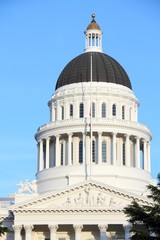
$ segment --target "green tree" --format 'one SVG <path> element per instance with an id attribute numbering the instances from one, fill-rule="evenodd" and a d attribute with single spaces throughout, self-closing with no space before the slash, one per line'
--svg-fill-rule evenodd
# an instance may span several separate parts
<path id="1" fill-rule="evenodd" d="M 7 227 L 2 226 L 2 222 L 0 222 L 0 236 L 1 236 L 7 232 Z"/>
<path id="2" fill-rule="evenodd" d="M 129 239 L 134 240 L 151 240 L 155 239 L 156 240 L 160 240 L 160 172 L 157 177 L 159 183 L 155 186 L 150 184 L 150 185 L 146 186 L 150 193 L 147 197 L 152 200 L 152 203 L 147 205 L 141 205 L 135 201 L 134 200 L 131 204 L 124 208 L 124 212 L 128 218 L 128 222 L 132 225 L 130 230 L 133 234 L 131 238 Z"/>

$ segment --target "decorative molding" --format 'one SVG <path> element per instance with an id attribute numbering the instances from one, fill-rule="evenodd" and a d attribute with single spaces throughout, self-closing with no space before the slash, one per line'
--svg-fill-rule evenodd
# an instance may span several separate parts
<path id="1" fill-rule="evenodd" d="M 115 188 L 110 187 L 106 185 L 99 185 L 93 181 L 87 181 L 87 183 L 76 186 L 68 187 L 68 189 L 59 191 L 54 193 L 50 195 L 45 194 L 45 196 L 41 196 L 34 199 L 28 200 L 25 204 L 21 203 L 18 205 L 11 208 L 14 214 L 19 213 L 23 213 L 27 214 L 34 213 L 45 213 L 43 214 L 52 213 L 67 213 L 71 212 L 78 213 L 86 213 L 91 212 L 95 213 L 97 212 L 101 213 L 112 212 L 122 212 L 125 205 L 134 200 L 138 201 L 142 204 L 151 204 L 147 199 L 137 195 L 132 194 L 128 194 Z"/>

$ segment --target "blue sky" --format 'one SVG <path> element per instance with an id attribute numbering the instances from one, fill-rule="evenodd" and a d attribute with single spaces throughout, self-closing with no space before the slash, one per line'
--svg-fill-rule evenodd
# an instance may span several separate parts
<path id="1" fill-rule="evenodd" d="M 153 136 L 151 148 L 152 175 L 154 179 L 160 171 L 160 62 L 160 0 L 42 0 L 0 0 L 0 7 L 0 107 L 1 111 L 0 126 L 0 196 L 3 197 L 15 192 L 17 189 L 17 183 L 26 179 L 33 180 L 37 169 L 37 148 L 34 136 L 39 126 L 49 122 L 49 111 L 47 103 L 54 91 L 56 80 L 66 64 L 72 59 L 83 52 L 85 44 L 84 35 L 84 31 L 91 20 L 91 14 L 95 12 L 97 21 L 103 31 L 103 46 L 104 52 L 116 59 L 124 68 L 127 72 L 132 83 L 133 91 L 140 101 L 139 114 L 139 121 L 149 127 Z"/>

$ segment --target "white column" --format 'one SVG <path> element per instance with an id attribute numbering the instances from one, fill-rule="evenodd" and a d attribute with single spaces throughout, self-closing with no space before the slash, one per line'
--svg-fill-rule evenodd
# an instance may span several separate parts
<path id="1" fill-rule="evenodd" d="M 101 138 L 102 134 L 100 131 L 98 134 L 98 164 L 101 164 L 102 162 L 102 136 Z"/>
<path id="2" fill-rule="evenodd" d="M 17 240 L 21 240 L 21 232 L 22 226 L 20 225 L 13 225 L 14 233 L 14 239 Z"/>
<path id="3" fill-rule="evenodd" d="M 114 165 L 116 165 L 116 158 L 117 160 L 116 151 L 116 133 L 112 133 L 112 154 L 111 152 L 112 156 L 112 161 L 110 162 Z"/>
<path id="4" fill-rule="evenodd" d="M 58 225 L 50 225 L 48 226 L 50 230 L 50 240 L 56 240 L 57 238 L 56 239 L 56 234 L 58 227 Z"/>
<path id="5" fill-rule="evenodd" d="M 51 112 L 51 122 L 55 121 L 55 107 L 52 101 Z"/>
<path id="6" fill-rule="evenodd" d="M 72 138 L 72 133 L 69 133 L 68 136 L 68 165 L 71 165 L 72 164 L 71 159 L 71 144 L 72 140 L 71 142 Z"/>
<path id="7" fill-rule="evenodd" d="M 123 225 L 125 232 L 125 240 L 129 240 L 131 236 L 130 229 L 131 229 L 131 225 L 127 224 L 129 225 Z"/>
<path id="8" fill-rule="evenodd" d="M 25 227 L 24 225 L 25 233 L 25 240 L 32 240 L 32 232 L 33 226 L 31 225 L 26 225 Z M 17 239 L 16 238 L 16 240 L 17 240 Z"/>
<path id="9" fill-rule="evenodd" d="M 147 145 L 147 152 L 148 160 L 147 158 L 148 162 L 148 169 L 146 169 L 150 172 L 151 171 L 150 160 L 150 142 L 148 142 Z"/>
<path id="10" fill-rule="evenodd" d="M 136 168 L 140 168 L 140 141 L 139 137 L 136 137 L 136 144 L 135 148 L 137 149 L 135 149 L 136 155 Z"/>
<path id="11" fill-rule="evenodd" d="M 58 134 L 56 137 L 56 153 L 55 166 L 60 166 L 60 145 L 59 140 L 60 136 Z"/>
<path id="12" fill-rule="evenodd" d="M 126 139 L 126 166 L 130 166 L 130 148 L 129 135 L 125 135 Z"/>
<path id="13" fill-rule="evenodd" d="M 144 166 L 144 170 L 148 171 L 147 170 L 147 144 L 145 139 L 143 139 L 143 158 Z"/>
<path id="14" fill-rule="evenodd" d="M 40 150 L 39 141 L 37 144 L 37 173 L 40 169 Z"/>
<path id="15" fill-rule="evenodd" d="M 75 240 L 81 240 L 82 238 L 81 237 L 81 233 L 83 226 L 84 225 L 75 225 L 73 226 L 75 230 Z"/>
<path id="16" fill-rule="evenodd" d="M 39 161 L 39 171 L 43 170 L 44 166 L 43 159 L 43 140 L 40 140 L 40 152 L 39 156 L 40 154 Z"/>
<path id="17" fill-rule="evenodd" d="M 106 231 L 108 227 L 108 225 L 98 225 L 100 232 L 100 240 L 107 240 L 107 238 Z"/>
<path id="18" fill-rule="evenodd" d="M 50 147 L 49 149 L 50 145 L 50 138 L 49 136 L 46 140 L 46 169 L 50 168 L 49 167 L 49 159 L 50 155 L 49 157 Z"/>

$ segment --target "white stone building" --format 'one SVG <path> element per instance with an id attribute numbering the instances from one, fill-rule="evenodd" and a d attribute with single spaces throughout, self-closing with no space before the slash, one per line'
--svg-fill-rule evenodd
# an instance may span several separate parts
<path id="1" fill-rule="evenodd" d="M 0 199 L 0 219 L 9 230 L 7 234 L 1 237 L 0 240 L 81 240 L 129 239 L 130 233 L 126 218 L 122 209 L 134 199 L 142 204 L 148 202 L 146 195 L 146 185 L 152 183 L 150 168 L 150 148 L 151 134 L 149 129 L 144 125 L 138 122 L 138 112 L 139 102 L 132 90 L 131 83 L 126 72 L 118 62 L 103 52 L 102 47 L 102 31 L 96 22 L 94 13 L 92 19 L 85 32 L 85 49 L 84 53 L 71 60 L 62 71 L 57 81 L 55 90 L 48 104 L 50 111 L 50 122 L 39 127 L 35 137 L 38 148 L 38 154 L 36 180 L 32 182 L 19 182 L 20 188 L 12 198 Z"/>

